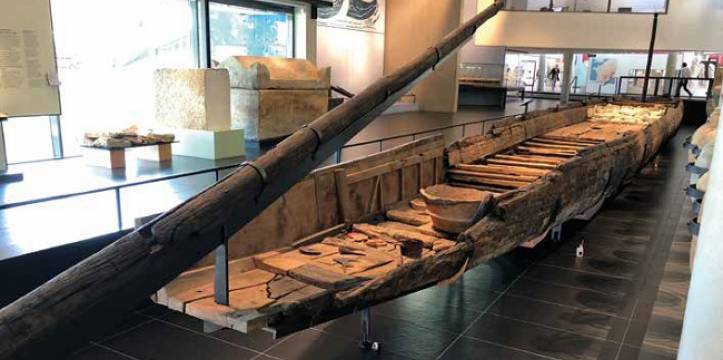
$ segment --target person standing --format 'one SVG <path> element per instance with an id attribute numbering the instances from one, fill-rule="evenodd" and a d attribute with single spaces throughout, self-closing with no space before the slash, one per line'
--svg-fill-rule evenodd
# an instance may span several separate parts
<path id="1" fill-rule="evenodd" d="M 553 69 L 552 68 L 548 74 L 548 78 L 551 80 L 552 84 L 552 91 L 555 92 L 556 86 L 560 79 L 560 70 L 559 65 L 556 64 Z"/>
<path id="2" fill-rule="evenodd" d="M 677 71 L 678 82 L 676 96 L 680 97 L 681 93 L 681 89 L 685 90 L 688 94 L 689 98 L 693 96 L 692 92 L 687 87 L 689 79 L 692 77 L 692 70 L 688 67 L 687 63 L 683 62 L 682 64 L 682 68 Z"/>

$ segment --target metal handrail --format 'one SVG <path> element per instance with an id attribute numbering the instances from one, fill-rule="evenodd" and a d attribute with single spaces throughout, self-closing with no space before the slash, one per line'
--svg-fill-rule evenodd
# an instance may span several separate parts
<path id="1" fill-rule="evenodd" d="M 665 92 L 661 95 L 673 96 L 673 82 L 682 80 L 693 81 L 708 81 L 708 88 L 706 92 L 706 97 L 711 97 L 714 82 L 713 78 L 678 77 L 676 76 L 656 76 L 648 78 L 654 82 L 654 96 L 658 96 L 661 81 L 668 81 L 667 88 L 667 93 Z M 624 95 L 637 95 L 639 94 L 627 93 L 622 93 L 622 87 L 624 80 L 642 80 L 646 78 L 643 76 L 620 76 L 616 81 L 616 86 L 615 93 L 617 96 Z"/>
<path id="2" fill-rule="evenodd" d="M 114 192 L 115 197 L 116 215 L 118 230 L 123 230 L 123 214 L 121 200 L 121 190 L 127 188 L 135 187 L 165 181 L 205 174 L 215 173 L 215 181 L 220 180 L 220 172 L 226 170 L 235 169 L 244 162 L 239 162 L 231 164 L 193 171 L 184 172 L 145 180 L 128 182 L 121 184 L 96 188 L 88 190 L 72 192 L 33 199 L 0 204 L 0 211 L 8 209 L 47 202 L 60 200 L 111 191 Z M 383 146 L 384 142 L 410 137 L 414 140 L 421 135 L 462 127 L 462 137 L 466 136 L 466 130 L 467 126 L 486 123 L 486 122 L 499 120 L 520 114 L 514 114 L 488 118 L 462 123 L 433 128 L 406 134 L 398 135 L 362 142 L 344 145 L 336 153 L 336 164 L 341 163 L 343 150 L 350 148 L 373 144 L 379 144 L 379 152 L 383 151 Z"/>

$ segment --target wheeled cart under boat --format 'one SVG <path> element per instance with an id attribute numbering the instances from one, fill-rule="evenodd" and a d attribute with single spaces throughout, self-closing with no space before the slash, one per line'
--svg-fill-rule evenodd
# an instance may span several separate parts
<path id="1" fill-rule="evenodd" d="M 230 239 L 228 243 L 157 292 L 152 298 L 158 303 L 221 327 L 247 332 L 261 328 L 284 335 L 461 275 L 464 271 L 525 243 L 534 243 L 555 226 L 575 217 L 589 217 L 646 163 L 653 158 L 663 142 L 677 130 L 682 117 L 682 104 L 626 104 L 622 106 L 608 104 L 568 106 L 501 121 L 487 134 L 465 138 L 445 148 L 442 136 L 429 137 L 354 161 L 319 169 L 305 178 Z"/>

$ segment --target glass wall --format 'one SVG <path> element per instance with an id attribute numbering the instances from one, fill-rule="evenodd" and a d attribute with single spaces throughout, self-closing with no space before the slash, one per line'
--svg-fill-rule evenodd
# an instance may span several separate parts
<path id="1" fill-rule="evenodd" d="M 53 158 L 54 154 L 51 139 L 51 133 L 50 120 L 48 116 L 41 116 L 37 117 L 11 118 L 2 124 L 5 138 L 8 162 L 12 163 L 42 159 L 48 159 Z"/>
<path id="2" fill-rule="evenodd" d="M 293 33 L 294 23 L 293 8 L 257 4 L 253 6 L 248 2 L 238 2 L 242 5 L 231 5 L 219 3 L 211 3 L 209 12 L 210 20 L 211 55 L 213 66 L 217 65 L 228 57 L 236 55 L 294 57 Z"/>
<path id="3" fill-rule="evenodd" d="M 143 130 L 149 128 L 154 116 L 153 73 L 157 68 L 195 68 L 200 66 L 199 54 L 203 54 L 199 20 L 199 0 L 51 0 L 55 43 L 60 81 L 62 143 L 65 156 L 79 155 L 84 132 L 92 131 L 106 131 L 136 126 Z M 294 57 L 294 8 L 250 0 L 218 0 L 210 3 L 209 16 L 212 61 L 216 64 L 231 55 L 279 56 Z M 52 158 L 60 152 L 53 150 L 61 141 L 51 142 L 53 129 L 47 117 L 10 119 L 5 125 L 9 163 Z"/>
<path id="4" fill-rule="evenodd" d="M 198 67 L 198 57 L 195 45 L 197 37 L 193 2 L 186 0 L 51 0 L 61 91 L 63 143 L 66 155 L 76 154 L 84 132 L 120 129 L 131 125 L 148 126 L 153 116 L 153 73 L 155 69 L 166 67 Z M 79 14 L 92 14 L 92 16 L 79 16 Z"/>
<path id="5" fill-rule="evenodd" d="M 667 0 L 508 0 L 506 6 L 506 10 L 527 11 L 562 12 L 602 12 L 625 13 L 663 13 L 667 12 Z"/>
<path id="6" fill-rule="evenodd" d="M 525 87 L 527 91 L 540 92 L 560 92 L 562 73 L 564 69 L 563 54 L 524 54 L 508 53 L 505 58 L 505 82 L 508 86 L 521 87 Z"/>

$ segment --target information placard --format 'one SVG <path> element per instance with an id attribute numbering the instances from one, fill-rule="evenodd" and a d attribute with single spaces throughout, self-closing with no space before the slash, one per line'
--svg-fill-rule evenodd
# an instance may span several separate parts
<path id="1" fill-rule="evenodd" d="M 50 4 L 49 0 L 0 0 L 0 113 L 5 113 L 11 117 L 45 115 L 60 115 L 59 83 L 53 38 Z"/>

